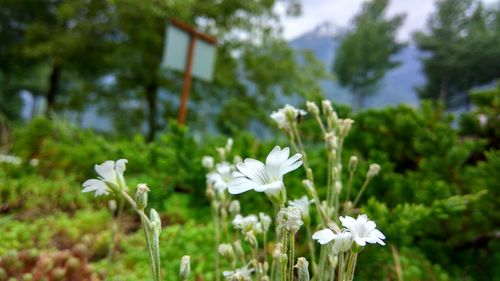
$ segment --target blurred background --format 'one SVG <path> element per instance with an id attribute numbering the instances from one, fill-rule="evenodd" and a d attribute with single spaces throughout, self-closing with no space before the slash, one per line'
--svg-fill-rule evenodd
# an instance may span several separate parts
<path id="1" fill-rule="evenodd" d="M 130 188 L 143 181 L 151 187 L 150 204 L 160 211 L 165 228 L 162 234 L 162 262 L 166 280 L 175 280 L 181 255 L 190 254 L 197 281 L 213 279 L 213 245 L 208 202 L 204 195 L 205 173 L 200 160 L 205 155 L 216 155 L 214 147 L 223 146 L 228 136 L 235 140 L 235 154 L 245 157 L 263 158 L 274 145 L 287 146 L 287 142 L 268 115 L 287 103 L 303 109 L 307 100 L 331 99 L 340 117 L 354 118 L 355 124 L 346 144 L 345 159 L 356 154 L 360 159 L 358 190 L 369 163 L 377 162 L 383 169 L 363 197 L 361 210 L 375 220 L 387 237 L 388 247 L 369 249 L 360 257 L 357 280 L 500 280 L 500 206 L 500 166 L 500 2 L 496 0 L 307 0 L 209 1 L 197 0 L 0 0 L 0 280 L 133 280 L 149 278 L 148 258 L 139 229 L 140 223 L 130 209 L 117 219 L 116 210 L 107 208 L 112 197 L 95 199 L 90 195 L 80 193 L 82 181 L 95 176 L 93 165 L 111 159 L 128 158 L 126 176 Z M 164 66 L 164 58 L 175 49 L 167 48 L 168 26 L 174 19 L 216 39 L 211 79 L 192 76 L 185 126 L 177 122 L 186 73 Z M 324 168 L 322 140 L 311 117 L 307 117 L 300 125 L 317 174 Z M 243 207 L 244 213 L 270 208 L 264 199 L 247 193 L 241 197 L 257 203 Z M 291 195 L 303 195 L 300 172 L 288 179 Z"/>

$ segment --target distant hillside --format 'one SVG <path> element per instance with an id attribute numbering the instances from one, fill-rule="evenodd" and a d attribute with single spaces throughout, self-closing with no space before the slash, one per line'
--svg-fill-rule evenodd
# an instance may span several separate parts
<path id="1" fill-rule="evenodd" d="M 390 105 L 395 105 L 403 103 L 418 106 L 418 98 L 414 88 L 415 86 L 422 85 L 425 81 L 420 62 L 418 58 L 421 53 L 414 46 L 410 45 L 401 50 L 394 58 L 402 63 L 400 66 L 390 71 L 381 82 L 376 93 L 369 97 L 365 101 L 365 107 L 382 107 Z M 335 39 L 341 30 L 330 23 L 326 22 L 319 25 L 310 31 L 289 42 L 290 46 L 296 50 L 310 49 L 315 53 L 318 59 L 324 63 L 329 71 L 331 71 L 331 66 L 334 59 L 335 52 L 340 43 Z M 322 85 L 327 97 L 336 102 L 351 104 L 351 97 L 347 89 L 341 87 L 335 81 L 322 81 Z"/>

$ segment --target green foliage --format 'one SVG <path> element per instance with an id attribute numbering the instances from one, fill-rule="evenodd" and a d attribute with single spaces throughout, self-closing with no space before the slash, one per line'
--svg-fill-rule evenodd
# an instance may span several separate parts
<path id="1" fill-rule="evenodd" d="M 415 39 L 419 48 L 429 54 L 422 59 L 428 83 L 418 91 L 422 98 L 438 99 L 449 106 L 464 105 L 452 102 L 454 98 L 469 91 L 472 87 L 488 83 L 498 78 L 500 53 L 499 42 L 499 20 L 500 10 L 496 8 L 486 9 L 479 0 L 447 0 L 438 2 L 436 12 L 428 21 L 428 33 L 420 32 L 415 34 Z"/>
<path id="2" fill-rule="evenodd" d="M 354 116 L 347 108 L 338 107 L 341 117 L 348 116 L 356 120 L 345 144 L 344 168 L 350 155 L 357 155 L 360 159 L 353 186 L 354 193 L 359 189 L 369 164 L 375 162 L 383 166 L 380 175 L 374 179 L 360 201 L 361 211 L 376 219 L 379 229 L 387 235 L 388 248 L 367 250 L 360 258 L 359 280 L 396 279 L 401 273 L 405 280 L 422 280 L 429 276 L 435 280 L 453 280 L 462 276 L 474 280 L 485 280 L 498 274 L 495 264 L 500 260 L 495 228 L 500 218 L 493 210 L 500 204 L 497 186 L 499 181 L 500 155 L 489 140 L 499 137 L 496 130 L 489 130 L 488 134 L 465 127 L 453 128 L 453 118 L 425 103 L 420 111 L 406 106 L 361 112 Z M 92 170 L 93 165 L 109 159 L 125 158 L 130 161 L 126 171 L 128 188 L 132 191 L 137 183 L 147 182 L 151 190 L 149 205 L 158 210 L 165 225 L 161 238 L 163 273 L 174 273 L 182 255 L 191 254 L 194 274 L 208 280 L 212 277 L 213 251 L 211 224 L 205 224 L 209 219 L 209 205 L 204 196 L 205 179 L 201 161 L 203 155 L 218 156 L 214 148 L 223 146 L 226 139 L 207 135 L 194 137 L 186 127 L 170 126 L 171 130 L 149 144 L 140 135 L 125 141 L 67 125 L 63 122 L 38 119 L 15 130 L 11 153 L 22 157 L 23 165 L 0 164 L 0 193 L 2 197 L 0 256 L 12 249 L 47 249 L 53 247 L 66 249 L 75 244 L 93 240 L 89 258 L 99 269 L 106 269 L 108 262 L 106 258 L 110 235 L 110 215 L 107 211 L 95 212 L 96 205 L 105 206 L 110 197 L 104 197 L 99 200 L 80 193 L 82 181 L 97 176 Z M 133 280 L 149 276 L 148 258 L 141 231 L 137 232 L 138 223 L 128 210 L 120 221 L 124 231 L 118 244 L 114 271 L 107 274 L 116 280 Z M 308 117 L 299 125 L 304 132 L 304 143 L 317 179 L 325 178 L 320 173 L 326 163 L 323 140 L 313 138 L 314 122 Z M 261 159 L 276 144 L 284 145 L 284 141 L 258 140 L 248 134 L 235 135 L 234 155 Z M 479 112 L 494 116 L 497 102 L 494 90 L 473 95 Z M 254 204 L 242 204 L 244 214 L 271 207 L 264 197 L 248 193 L 238 199 Z M 302 184 L 303 172 L 296 172 L 285 179 L 290 197 L 306 194 Z M 30 157 L 39 159 L 38 167 L 28 165 Z M 324 192 L 325 183 L 318 182 L 319 193 Z M 497 128 L 496 123 L 491 123 L 492 128 Z M 394 260 L 399 256 L 399 266 Z"/>

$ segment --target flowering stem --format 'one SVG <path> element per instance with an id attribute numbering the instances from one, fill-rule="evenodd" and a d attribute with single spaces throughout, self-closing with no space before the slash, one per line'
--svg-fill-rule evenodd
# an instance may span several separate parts
<path id="1" fill-rule="evenodd" d="M 293 281 L 293 272 L 294 260 L 295 242 L 295 234 L 291 232 L 290 235 L 289 240 L 290 240 L 289 259 L 288 265 L 289 269 L 289 280 L 292 281 Z"/>
<path id="2" fill-rule="evenodd" d="M 347 190 L 346 201 L 349 201 L 350 199 L 350 194 L 351 192 L 353 179 L 354 175 L 354 171 L 350 171 L 349 173 L 349 177 Z"/>
<path id="3" fill-rule="evenodd" d="M 343 281 L 344 277 L 344 255 L 341 251 L 338 256 L 339 257 L 338 268 L 337 270 L 338 272 L 337 280 L 339 281 Z"/>
<path id="4" fill-rule="evenodd" d="M 139 209 L 136 203 L 122 187 L 121 194 L 129 203 L 140 217 L 143 228 L 145 235 L 148 252 L 150 257 L 151 267 L 154 279 L 154 281 L 160 281 L 159 248 L 158 246 L 159 242 L 159 233 L 155 234 L 153 238 L 150 231 L 152 224 L 150 220 L 145 213 L 143 209 Z M 153 245 L 151 239 L 152 241 L 152 237 L 157 244 Z"/>
<path id="5" fill-rule="evenodd" d="M 309 169 L 309 166 L 307 158 L 307 154 L 303 146 L 301 139 L 300 134 L 295 123 L 292 123 L 291 128 L 292 135 L 294 135 L 294 139 L 293 137 L 292 140 L 295 139 L 297 140 L 298 146 L 298 150 L 296 145 L 294 145 L 295 149 L 300 152 L 302 155 L 303 165 L 306 171 Z"/>
<path id="6" fill-rule="evenodd" d="M 218 247 L 220 243 L 220 228 L 219 215 L 218 208 L 219 207 L 214 204 L 212 204 L 212 214 L 214 227 L 215 249 L 216 256 L 215 259 L 215 271 L 216 279 L 214 280 L 219 281 L 220 279 L 220 256 L 218 252 Z"/>
<path id="7" fill-rule="evenodd" d="M 351 252 L 350 253 L 350 254 L 347 266 L 347 272 L 345 277 L 345 281 L 352 281 L 354 276 L 355 269 L 357 258 L 357 253 Z"/>
<path id="8" fill-rule="evenodd" d="M 352 205 L 352 208 L 354 208 L 359 201 L 361 197 L 369 183 L 370 182 L 370 178 L 368 177 L 366 177 L 361 189 L 357 195 Z"/>
<path id="9" fill-rule="evenodd" d="M 311 238 L 312 236 L 311 231 L 310 224 L 309 222 L 306 226 L 306 231 L 308 239 L 308 245 L 311 259 L 313 276 L 316 276 L 317 271 L 317 267 L 315 253 L 315 249 L 313 240 Z"/>
<path id="10" fill-rule="evenodd" d="M 286 281 L 287 279 L 287 263 L 286 259 L 281 261 L 281 279 L 282 281 Z M 288 233 L 286 229 L 284 227 L 283 230 L 283 235 L 282 240 L 283 250 L 283 254 L 285 254 L 287 253 L 288 237 Z"/>
<path id="11" fill-rule="evenodd" d="M 332 168 L 332 162 L 333 162 L 332 158 L 332 154 L 329 150 L 327 153 L 328 157 L 327 168 L 327 205 L 329 208 L 332 204 L 331 199 L 331 194 L 333 191 Z"/>
<path id="12" fill-rule="evenodd" d="M 320 115 L 315 115 L 317 121 L 320 127 L 323 134 L 326 134 L 326 130 L 322 121 L 320 117 L 318 116 Z"/>
<path id="13" fill-rule="evenodd" d="M 318 279 L 314 279 L 317 281 L 322 281 L 324 280 L 324 276 L 326 264 L 326 258 L 328 246 L 322 246 L 320 250 L 320 256 L 318 274 Z"/>

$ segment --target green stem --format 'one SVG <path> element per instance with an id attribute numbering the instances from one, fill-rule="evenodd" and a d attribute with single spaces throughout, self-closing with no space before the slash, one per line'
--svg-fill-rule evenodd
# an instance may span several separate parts
<path id="1" fill-rule="evenodd" d="M 153 250 L 153 246 L 151 242 L 151 234 L 150 229 L 152 225 L 151 221 L 144 212 L 144 210 L 138 208 L 136 203 L 124 189 L 122 188 L 121 194 L 129 203 L 140 217 L 143 228 L 145 235 L 148 251 L 150 258 L 151 266 L 152 274 L 153 272 L 154 281 L 160 281 L 159 252 L 159 247 L 155 247 Z M 159 243 L 159 241 L 154 241 Z"/>
<path id="2" fill-rule="evenodd" d="M 349 173 L 349 177 L 347 190 L 346 201 L 349 201 L 350 199 L 350 195 L 352 187 L 353 178 L 354 176 L 354 172 L 352 171 L 350 172 Z"/>
<path id="3" fill-rule="evenodd" d="M 341 251 L 338 256 L 339 256 L 338 269 L 337 268 L 338 274 L 337 280 L 339 281 L 343 281 L 344 277 L 344 255 Z"/>
<path id="4" fill-rule="evenodd" d="M 346 278 L 345 281 L 352 281 L 354 276 L 356 264 L 357 258 L 357 253 L 355 253 L 351 252 L 349 258 L 347 272 L 345 278 Z"/>
<path id="5" fill-rule="evenodd" d="M 318 279 L 314 279 L 317 281 L 323 281 L 324 279 L 324 275 L 326 268 L 326 254 L 328 247 L 325 245 L 320 248 L 320 256 L 318 272 Z"/>
<path id="6" fill-rule="evenodd" d="M 313 276 L 316 276 L 317 272 L 317 268 L 315 252 L 314 241 L 311 239 L 312 235 L 311 229 L 310 227 L 310 223 L 308 223 L 306 227 L 306 234 L 308 238 L 308 244 L 311 260 L 311 264 Z"/>
<path id="7" fill-rule="evenodd" d="M 353 203 L 352 208 L 354 208 L 356 206 L 365 190 L 368 185 L 370 181 L 371 180 L 367 177 L 366 177 L 361 189 L 357 195 Z"/>
<path id="8" fill-rule="evenodd" d="M 286 260 L 282 260 L 281 263 L 281 279 L 282 281 L 286 281 L 287 279 L 287 262 Z M 283 254 L 286 254 L 287 252 L 288 246 L 287 248 L 288 242 L 288 233 L 286 229 L 283 229 L 283 235 L 282 239 L 283 249 Z"/>
<path id="9" fill-rule="evenodd" d="M 220 225 L 218 207 L 216 206 L 212 206 L 212 214 L 214 227 L 215 251 L 216 255 L 215 260 L 215 273 L 216 277 L 215 280 L 218 281 L 220 280 L 220 256 L 218 252 L 218 247 L 220 243 Z"/>
<path id="10" fill-rule="evenodd" d="M 293 273 L 294 261 L 295 243 L 295 235 L 292 233 L 290 233 L 290 241 L 289 260 L 288 264 L 289 270 L 289 280 L 292 281 L 293 281 Z"/>
<path id="11" fill-rule="evenodd" d="M 326 130 L 322 121 L 320 117 L 318 116 L 320 115 L 317 115 L 315 116 L 318 123 L 320 127 L 323 134 L 326 134 Z"/>

